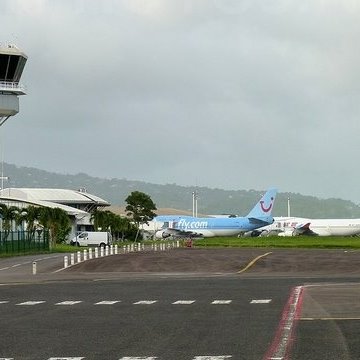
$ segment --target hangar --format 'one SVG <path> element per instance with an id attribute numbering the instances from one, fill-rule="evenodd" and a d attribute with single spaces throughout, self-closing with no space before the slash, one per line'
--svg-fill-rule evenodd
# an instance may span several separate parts
<path id="1" fill-rule="evenodd" d="M 75 235 L 78 231 L 86 231 L 93 230 L 93 226 L 91 223 L 91 215 L 95 210 L 103 208 L 111 204 L 97 196 L 90 194 L 83 188 L 78 190 L 64 189 L 40 188 L 6 188 L 0 191 L 0 203 L 4 203 L 8 206 L 15 206 L 19 208 L 23 208 L 31 205 L 34 206 L 41 206 L 54 208 L 58 207 L 67 212 L 70 218 L 72 226 L 70 237 Z"/>

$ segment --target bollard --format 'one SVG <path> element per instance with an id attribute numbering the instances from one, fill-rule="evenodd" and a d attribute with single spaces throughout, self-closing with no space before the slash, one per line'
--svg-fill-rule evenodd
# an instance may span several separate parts
<path id="1" fill-rule="evenodd" d="M 36 275 L 37 271 L 37 264 L 38 263 L 34 262 L 32 264 L 32 271 L 33 275 Z"/>
<path id="2" fill-rule="evenodd" d="M 179 240 L 177 240 L 176 245 L 177 249 L 178 248 L 180 247 Z"/>
<path id="3" fill-rule="evenodd" d="M 70 264 L 73 265 L 74 265 L 75 261 L 75 257 L 73 252 L 70 256 Z"/>
<path id="4" fill-rule="evenodd" d="M 114 254 L 114 250 L 113 245 L 110 245 L 110 255 L 113 255 Z"/>
<path id="5" fill-rule="evenodd" d="M 125 245 L 123 247 L 123 253 L 125 254 L 127 251 L 127 249 Z"/>
<path id="6" fill-rule="evenodd" d="M 108 256 L 109 254 L 109 246 L 106 246 L 105 249 L 105 256 Z"/>
<path id="7" fill-rule="evenodd" d="M 98 248 L 97 247 L 94 249 L 95 255 L 94 253 L 96 259 L 97 257 L 98 259 L 98 254 L 99 256 L 98 252 Z"/>
<path id="8" fill-rule="evenodd" d="M 100 257 L 103 257 L 104 255 L 104 248 L 102 247 L 100 247 Z"/>
<path id="9" fill-rule="evenodd" d="M 154 244 L 154 250 L 156 253 L 157 250 L 157 246 L 158 248 L 157 244 Z"/>
<path id="10" fill-rule="evenodd" d="M 87 251 L 85 248 L 83 251 L 83 260 L 86 261 L 87 259 Z"/>
<path id="11" fill-rule="evenodd" d="M 68 256 L 64 256 L 64 268 L 67 268 L 68 266 Z"/>
<path id="12" fill-rule="evenodd" d="M 92 257 L 92 248 L 89 248 L 88 253 L 89 251 L 89 259 L 92 259 L 93 255 Z"/>
<path id="13" fill-rule="evenodd" d="M 80 263 L 81 261 L 81 255 L 80 251 L 77 251 L 77 262 Z"/>
<path id="14" fill-rule="evenodd" d="M 118 253 L 118 245 L 116 244 L 114 249 L 115 253 L 116 256 Z"/>

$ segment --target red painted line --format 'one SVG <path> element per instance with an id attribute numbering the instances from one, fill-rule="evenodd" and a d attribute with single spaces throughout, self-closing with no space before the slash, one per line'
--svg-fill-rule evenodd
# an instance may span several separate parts
<path id="1" fill-rule="evenodd" d="M 303 300 L 303 296 L 304 290 L 303 286 L 299 286 L 292 289 L 288 300 L 283 310 L 281 318 L 274 337 L 272 342 L 263 359 L 264 360 L 285 360 L 289 359 L 290 351 L 293 343 L 295 339 L 295 329 L 297 321 L 300 316 Z"/>

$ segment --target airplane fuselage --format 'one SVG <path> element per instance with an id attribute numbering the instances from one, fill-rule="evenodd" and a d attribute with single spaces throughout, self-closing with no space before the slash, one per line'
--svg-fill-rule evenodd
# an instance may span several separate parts
<path id="1" fill-rule="evenodd" d="M 265 229 L 268 231 L 276 231 L 285 236 L 289 236 L 302 233 L 302 226 L 307 224 L 310 231 L 314 233 L 313 235 L 324 236 L 351 236 L 360 234 L 360 219 L 312 219 L 308 218 L 286 217 L 274 217 L 274 223 L 261 229 L 261 230 Z"/>

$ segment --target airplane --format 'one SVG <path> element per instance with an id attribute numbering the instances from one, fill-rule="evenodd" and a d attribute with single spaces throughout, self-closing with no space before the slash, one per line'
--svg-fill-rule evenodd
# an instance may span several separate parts
<path id="1" fill-rule="evenodd" d="M 261 198 L 247 216 L 243 217 L 203 217 L 201 218 L 189 216 L 173 215 L 164 215 L 155 217 L 152 221 L 164 223 L 162 228 L 155 233 L 155 238 L 166 238 L 171 236 L 176 237 L 191 237 L 189 238 L 200 237 L 229 236 L 233 236 L 268 225 L 273 223 L 273 217 L 271 216 L 277 192 L 277 189 L 271 188 Z"/>
<path id="2" fill-rule="evenodd" d="M 268 236 L 276 233 L 279 236 L 314 235 L 321 236 L 352 236 L 360 234 L 360 219 L 316 219 L 293 217 L 274 217 L 274 220 L 273 224 L 254 230 L 249 236 Z"/>

